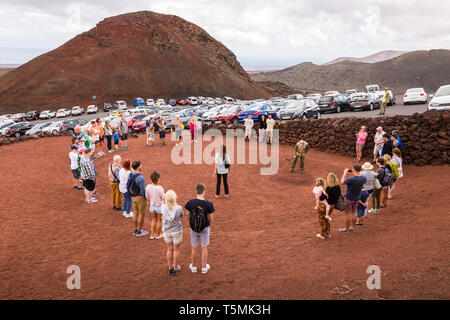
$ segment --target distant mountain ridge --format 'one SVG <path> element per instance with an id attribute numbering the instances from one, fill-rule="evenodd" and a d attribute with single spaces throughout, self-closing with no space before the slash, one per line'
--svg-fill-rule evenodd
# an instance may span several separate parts
<path id="1" fill-rule="evenodd" d="M 374 63 L 365 63 L 350 61 L 344 61 L 337 63 L 325 65 L 317 65 L 310 62 L 306 62 L 278 71 L 254 74 L 250 77 L 256 81 L 263 81 L 280 82 L 298 90 L 309 91 L 318 91 L 337 90 L 343 92 L 348 89 L 354 89 L 363 90 L 364 86 L 370 84 L 377 84 L 381 87 L 389 87 L 397 94 L 402 94 L 409 88 L 422 87 L 428 92 L 433 92 L 441 85 L 450 84 L 450 50 L 431 50 L 427 51 L 412 51 L 391 59 Z"/>
<path id="2" fill-rule="evenodd" d="M 349 61 L 367 63 L 375 63 L 392 59 L 399 56 L 409 52 L 410 51 L 384 50 L 368 56 L 359 58 L 353 57 L 343 57 L 337 58 L 331 61 L 324 64 L 324 65 L 328 65 L 338 63 L 345 61 Z"/>

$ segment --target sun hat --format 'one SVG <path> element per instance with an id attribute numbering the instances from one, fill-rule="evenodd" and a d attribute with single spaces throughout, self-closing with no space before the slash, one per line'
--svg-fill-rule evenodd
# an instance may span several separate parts
<path id="1" fill-rule="evenodd" d="M 365 162 L 362 166 L 361 168 L 364 170 L 371 170 L 373 169 L 373 165 L 369 162 Z"/>

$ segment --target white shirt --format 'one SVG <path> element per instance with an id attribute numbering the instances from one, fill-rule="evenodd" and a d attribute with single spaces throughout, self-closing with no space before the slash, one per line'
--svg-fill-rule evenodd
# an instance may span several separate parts
<path id="1" fill-rule="evenodd" d="M 119 191 L 122 193 L 126 193 L 127 191 L 127 187 L 128 178 L 130 174 L 131 171 L 121 168 L 119 172 Z"/>
<path id="2" fill-rule="evenodd" d="M 253 127 L 254 123 L 255 122 L 251 119 L 245 119 L 245 120 L 244 124 L 245 128 L 250 129 Z"/>
<path id="3" fill-rule="evenodd" d="M 78 154 L 74 152 L 71 151 L 70 153 L 69 151 L 70 165 L 71 170 L 75 170 L 78 169 Z"/>
<path id="4" fill-rule="evenodd" d="M 219 153 L 216 153 L 215 158 L 215 162 L 217 165 L 217 173 L 220 174 L 227 174 L 228 172 L 228 168 L 225 168 L 225 162 L 230 163 L 230 159 L 228 153 L 225 157 L 225 161 L 224 162 L 222 157 L 220 157 Z"/>
<path id="5" fill-rule="evenodd" d="M 386 133 L 383 131 L 380 133 L 376 132 L 375 137 L 375 142 L 376 144 L 380 144 L 383 143 L 383 135 Z"/>

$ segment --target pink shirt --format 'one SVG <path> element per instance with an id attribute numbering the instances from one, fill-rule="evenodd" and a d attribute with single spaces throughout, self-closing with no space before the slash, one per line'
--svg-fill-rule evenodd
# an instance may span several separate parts
<path id="1" fill-rule="evenodd" d="M 361 130 L 358 134 L 358 136 L 357 143 L 360 144 L 365 144 L 368 134 L 367 132 L 361 132 Z"/>
<path id="2" fill-rule="evenodd" d="M 323 187 L 321 186 L 315 186 L 313 189 L 313 193 L 315 196 L 318 201 L 323 192 Z"/>
<path id="3" fill-rule="evenodd" d="M 150 200 L 150 205 L 153 206 L 162 206 L 164 199 L 164 189 L 159 185 L 155 186 L 151 184 L 147 185 L 145 193 L 146 193 L 146 199 Z"/>

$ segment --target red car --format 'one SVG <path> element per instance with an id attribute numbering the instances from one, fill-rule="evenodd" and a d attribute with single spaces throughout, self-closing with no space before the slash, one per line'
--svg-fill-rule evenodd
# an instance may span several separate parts
<path id="1" fill-rule="evenodd" d="M 177 104 L 182 105 L 186 105 L 187 104 L 186 100 L 183 99 L 179 100 L 177 98 L 176 102 Z"/>
<path id="2" fill-rule="evenodd" d="M 244 110 L 244 107 L 240 105 L 230 105 L 230 106 L 221 111 L 217 116 L 211 119 L 211 123 L 218 123 L 219 121 L 224 124 L 229 124 L 233 123 L 234 124 L 238 124 L 239 113 Z"/>
<path id="3" fill-rule="evenodd" d="M 133 125 L 134 124 L 138 121 L 139 121 L 146 117 L 148 115 L 142 114 L 138 114 L 140 115 L 134 115 L 126 118 L 127 123 L 128 127 L 132 129 Z"/>

